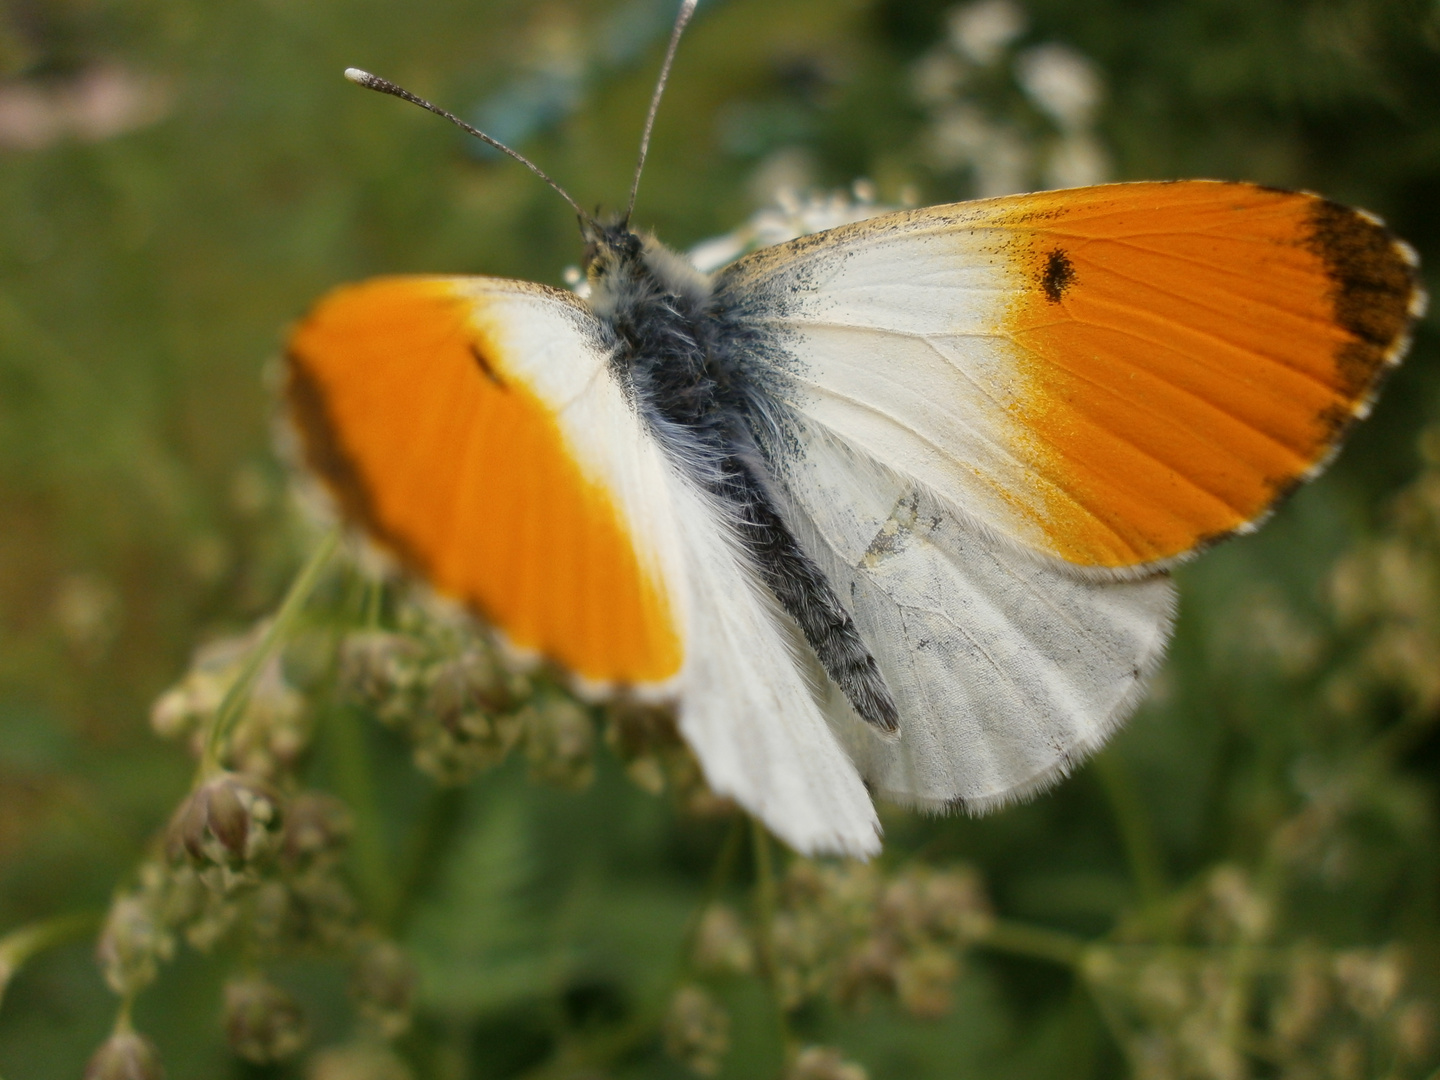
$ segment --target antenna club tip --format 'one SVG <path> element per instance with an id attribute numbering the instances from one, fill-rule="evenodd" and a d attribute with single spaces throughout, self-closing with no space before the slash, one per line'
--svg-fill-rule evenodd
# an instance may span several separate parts
<path id="1" fill-rule="evenodd" d="M 369 86 L 375 81 L 376 77 L 370 73 L 358 68 L 351 67 L 344 70 L 344 77 L 353 83 L 363 86 Z"/>

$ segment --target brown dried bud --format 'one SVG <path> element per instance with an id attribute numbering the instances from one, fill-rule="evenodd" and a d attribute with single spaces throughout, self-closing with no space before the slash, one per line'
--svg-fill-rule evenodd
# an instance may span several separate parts
<path id="1" fill-rule="evenodd" d="M 224 1029 L 231 1049 L 238 1057 L 255 1064 L 268 1064 L 290 1057 L 303 1047 L 308 1037 L 308 1028 L 300 1006 L 288 993 L 262 977 L 250 976 L 229 981 L 224 988 Z"/>
<path id="2" fill-rule="evenodd" d="M 396 944 L 387 940 L 365 942 L 358 950 L 351 981 L 351 990 L 360 1013 L 374 1025 L 377 1032 L 386 1039 L 396 1038 L 409 1029 L 418 981 L 418 974 L 408 954 Z"/>
<path id="3" fill-rule="evenodd" d="M 224 772 L 201 785 L 186 798 L 170 821 L 165 846 L 172 861 L 187 860 L 197 868 L 212 888 L 228 888 L 274 850 L 282 822 L 279 795 L 263 779 Z M 221 871 L 217 877 L 205 876 L 211 870 Z"/>
<path id="4" fill-rule="evenodd" d="M 112 903 L 98 942 L 96 956 L 109 986 L 117 994 L 124 996 L 133 995 L 152 983 L 157 976 L 159 964 L 170 960 L 174 950 L 174 939 L 163 924 L 149 899 L 141 895 L 120 896 Z"/>
<path id="5" fill-rule="evenodd" d="M 88 1062 L 84 1074 L 84 1080 L 163 1080 L 165 1074 L 156 1048 L 147 1038 L 133 1031 L 120 1031 L 110 1036 L 99 1048 Z"/>

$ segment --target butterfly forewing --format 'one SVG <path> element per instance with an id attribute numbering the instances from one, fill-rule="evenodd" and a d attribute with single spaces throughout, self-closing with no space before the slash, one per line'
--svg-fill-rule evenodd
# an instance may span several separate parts
<path id="1" fill-rule="evenodd" d="M 893 214 L 761 251 L 721 274 L 718 291 L 784 356 L 801 412 L 898 472 L 915 479 L 997 532 L 1030 548 L 1100 573 L 1152 570 L 1256 521 L 1283 494 L 1325 462 L 1350 419 L 1364 412 L 1385 369 L 1399 359 L 1420 301 L 1412 254 L 1370 217 L 1305 194 L 1217 182 L 1123 184 L 1014 197 Z"/>
<path id="2" fill-rule="evenodd" d="M 585 681 L 651 685 L 673 679 L 681 669 L 685 648 L 673 524 L 646 499 L 668 468 L 655 447 L 638 432 L 625 400 L 605 373 L 605 353 L 582 308 L 564 292 L 492 279 L 382 279 L 336 290 L 297 328 L 291 343 L 289 396 L 308 462 L 329 487 L 349 517 L 410 568 L 484 617 L 515 649 L 552 658 Z"/>

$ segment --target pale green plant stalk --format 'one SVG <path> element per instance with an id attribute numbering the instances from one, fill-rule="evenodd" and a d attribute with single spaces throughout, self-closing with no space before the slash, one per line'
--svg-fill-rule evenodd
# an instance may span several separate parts
<path id="1" fill-rule="evenodd" d="M 101 917 L 98 913 L 85 912 L 56 916 L 34 922 L 10 932 L 0 939 L 0 1004 L 3 1004 L 5 993 L 11 980 L 32 958 L 46 951 L 84 938 L 98 927 Z"/>
<path id="2" fill-rule="evenodd" d="M 334 529 L 322 540 L 294 580 L 275 615 L 266 628 L 259 643 L 251 650 L 222 700 L 209 729 L 197 774 L 201 780 L 219 771 L 227 737 L 242 714 L 252 689 L 264 665 L 283 641 L 318 583 L 326 566 L 338 547 L 340 539 L 340 529 Z"/>

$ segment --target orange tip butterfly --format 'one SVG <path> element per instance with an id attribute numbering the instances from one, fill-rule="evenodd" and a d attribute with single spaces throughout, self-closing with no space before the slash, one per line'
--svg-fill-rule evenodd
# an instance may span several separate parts
<path id="1" fill-rule="evenodd" d="M 1319 473 L 1401 355 L 1423 304 L 1413 252 L 1372 216 L 1305 193 L 1223 182 L 1124 183 L 897 211 L 758 251 L 707 276 L 628 221 L 595 219 L 521 155 L 393 84 L 351 68 L 346 77 L 437 112 L 529 166 L 567 199 L 580 217 L 588 298 L 538 284 L 485 277 L 392 277 L 336 289 L 299 324 L 289 345 L 288 400 L 305 458 L 349 522 L 441 593 L 465 604 L 515 651 L 552 662 L 581 690 L 669 701 L 712 789 L 733 798 L 799 852 L 871 856 L 881 844 L 871 793 L 910 806 L 983 812 L 1040 791 L 1102 745 L 1138 702 L 1166 647 L 1176 598 L 1166 570 L 1222 537 L 1251 530 L 1291 488 Z M 663 84 L 695 0 L 686 0 L 676 24 L 644 130 L 636 186 Z"/>

